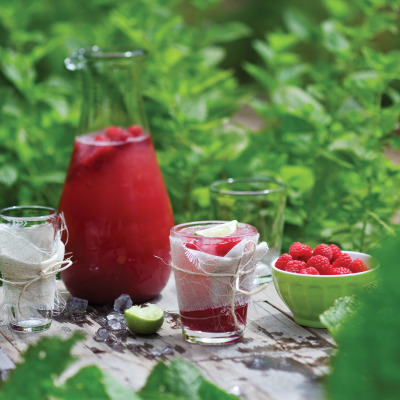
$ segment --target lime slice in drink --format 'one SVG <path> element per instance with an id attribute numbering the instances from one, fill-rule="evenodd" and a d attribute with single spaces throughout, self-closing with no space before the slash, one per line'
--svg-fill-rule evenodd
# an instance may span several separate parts
<path id="1" fill-rule="evenodd" d="M 238 221 L 236 220 L 232 220 L 232 221 L 214 226 L 213 227 L 202 230 L 196 231 L 194 233 L 195 235 L 199 235 L 207 237 L 223 237 L 228 236 L 234 233 L 236 230 L 238 226 Z"/>
<path id="2" fill-rule="evenodd" d="M 163 323 L 164 319 L 164 311 L 157 306 L 153 304 L 146 304 L 142 306 L 137 306 L 135 305 L 131 307 L 124 312 L 125 319 L 128 327 L 133 333 L 147 335 L 155 333 L 160 329 Z"/>

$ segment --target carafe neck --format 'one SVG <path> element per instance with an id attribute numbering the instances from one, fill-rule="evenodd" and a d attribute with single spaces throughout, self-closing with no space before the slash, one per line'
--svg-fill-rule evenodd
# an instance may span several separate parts
<path id="1" fill-rule="evenodd" d="M 139 125 L 144 131 L 148 132 L 148 127 L 143 107 L 140 86 L 140 80 L 145 54 L 143 50 L 92 47 L 87 49 L 81 49 L 65 60 L 66 69 L 81 72 L 83 88 L 82 104 L 79 130 L 81 134 L 103 130 L 110 126 L 116 126 L 126 128 L 132 125 Z"/>

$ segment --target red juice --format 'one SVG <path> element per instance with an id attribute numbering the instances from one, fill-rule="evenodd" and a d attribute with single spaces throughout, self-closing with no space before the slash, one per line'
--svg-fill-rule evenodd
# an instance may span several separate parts
<path id="1" fill-rule="evenodd" d="M 195 331 L 200 331 L 217 333 L 230 332 L 234 331 L 237 329 L 230 306 L 225 307 L 209 308 L 207 309 L 191 311 L 180 311 L 181 319 L 181 323 L 188 329 Z M 246 323 L 248 303 L 243 305 L 235 305 L 234 312 L 239 324 L 245 325 Z"/>
<path id="2" fill-rule="evenodd" d="M 60 274 L 67 288 L 73 296 L 88 299 L 91 303 L 102 304 L 113 302 L 115 298 L 124 293 L 129 294 L 134 302 L 144 302 L 158 295 L 166 284 L 170 274 L 169 260 L 170 258 L 169 231 L 173 224 L 173 215 L 165 186 L 158 164 L 150 135 L 141 131 L 140 127 L 131 127 L 126 130 L 120 128 L 110 127 L 104 132 L 98 132 L 77 137 L 75 141 L 70 164 L 60 200 L 59 208 L 64 214 L 68 230 L 67 254 L 72 255 L 73 265 Z"/>

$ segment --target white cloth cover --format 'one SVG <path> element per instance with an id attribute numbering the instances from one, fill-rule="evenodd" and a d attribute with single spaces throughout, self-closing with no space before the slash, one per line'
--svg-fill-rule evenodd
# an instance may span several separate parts
<path id="1" fill-rule="evenodd" d="M 54 308 L 56 285 L 55 276 L 64 258 L 65 247 L 60 237 L 59 231 L 54 238 L 54 228 L 49 222 L 44 224 L 27 227 L 15 225 L 0 224 L 0 270 L 2 274 L 4 289 L 4 298 L 3 305 L 16 306 L 21 309 L 25 306 L 33 307 L 39 310 L 50 310 Z"/>

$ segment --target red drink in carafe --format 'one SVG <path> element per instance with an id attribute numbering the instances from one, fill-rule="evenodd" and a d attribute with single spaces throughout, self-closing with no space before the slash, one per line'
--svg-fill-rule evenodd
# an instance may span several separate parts
<path id="1" fill-rule="evenodd" d="M 73 265 L 61 274 L 67 288 L 73 296 L 85 298 L 94 303 L 104 303 L 111 302 L 121 294 L 128 293 L 135 302 L 143 302 L 158 295 L 166 283 L 170 274 L 169 259 L 169 231 L 174 222 L 169 201 L 150 136 L 144 133 L 132 135 L 126 130 L 115 128 L 116 134 L 111 138 L 103 132 L 80 136 L 75 139 L 70 165 L 60 201 L 59 209 L 64 212 L 68 229 L 68 239 L 66 251 L 72 254 Z M 113 127 L 107 131 L 113 133 Z"/>

